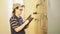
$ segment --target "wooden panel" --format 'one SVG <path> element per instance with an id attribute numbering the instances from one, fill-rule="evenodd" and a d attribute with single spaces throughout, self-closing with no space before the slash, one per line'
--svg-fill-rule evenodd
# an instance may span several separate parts
<path id="1" fill-rule="evenodd" d="M 25 7 L 24 16 L 25 19 L 31 14 L 34 12 L 40 13 L 38 14 L 33 15 L 34 19 L 29 25 L 29 26 L 26 30 L 26 34 L 47 34 L 47 25 L 48 27 L 47 23 L 48 25 L 47 13 L 47 0 L 24 0 Z"/>

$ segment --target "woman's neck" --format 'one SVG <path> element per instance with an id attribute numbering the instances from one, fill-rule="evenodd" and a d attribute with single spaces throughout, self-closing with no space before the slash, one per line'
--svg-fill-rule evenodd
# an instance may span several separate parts
<path id="1" fill-rule="evenodd" d="M 16 14 L 15 14 L 19 19 L 20 15 Z"/>

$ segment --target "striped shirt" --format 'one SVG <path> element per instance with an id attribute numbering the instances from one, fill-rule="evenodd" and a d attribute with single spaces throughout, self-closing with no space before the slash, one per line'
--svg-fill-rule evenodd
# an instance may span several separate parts
<path id="1" fill-rule="evenodd" d="M 19 19 L 16 15 L 14 15 L 10 18 L 10 22 L 11 30 L 11 34 L 25 34 L 24 28 L 20 31 L 19 32 L 15 32 L 15 30 L 14 29 L 22 25 L 23 24 L 23 20 L 21 16 L 20 17 Z"/>

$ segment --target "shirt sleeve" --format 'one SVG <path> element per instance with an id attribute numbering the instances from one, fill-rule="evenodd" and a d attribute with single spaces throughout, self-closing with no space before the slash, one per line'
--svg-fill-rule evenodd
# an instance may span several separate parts
<path id="1" fill-rule="evenodd" d="M 11 28 L 14 29 L 18 27 L 18 23 L 16 19 L 12 18 L 11 17 L 10 22 Z"/>

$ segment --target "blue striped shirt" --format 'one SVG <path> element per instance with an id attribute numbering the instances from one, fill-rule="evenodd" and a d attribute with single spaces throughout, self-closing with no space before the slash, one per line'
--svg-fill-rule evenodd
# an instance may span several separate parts
<path id="1" fill-rule="evenodd" d="M 23 20 L 21 16 L 20 17 L 19 19 L 16 15 L 14 15 L 10 18 L 10 22 L 11 30 L 11 34 L 25 34 L 24 27 L 21 31 L 17 32 L 14 30 L 14 29 L 22 25 L 23 24 Z"/>

